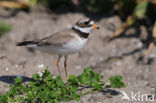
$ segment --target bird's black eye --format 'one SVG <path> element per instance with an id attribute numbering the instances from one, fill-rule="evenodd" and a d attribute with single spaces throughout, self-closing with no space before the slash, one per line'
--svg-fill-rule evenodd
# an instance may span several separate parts
<path id="1" fill-rule="evenodd" d="M 87 24 L 85 25 L 88 25 L 90 23 L 87 21 L 83 23 Z"/>

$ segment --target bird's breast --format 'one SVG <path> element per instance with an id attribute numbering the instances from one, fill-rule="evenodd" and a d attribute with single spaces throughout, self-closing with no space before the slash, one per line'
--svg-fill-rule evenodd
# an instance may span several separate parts
<path id="1" fill-rule="evenodd" d="M 75 35 L 75 37 L 70 41 L 64 45 L 62 46 L 72 52 L 78 52 L 84 47 L 87 42 L 88 39 L 82 38 L 77 35 Z"/>

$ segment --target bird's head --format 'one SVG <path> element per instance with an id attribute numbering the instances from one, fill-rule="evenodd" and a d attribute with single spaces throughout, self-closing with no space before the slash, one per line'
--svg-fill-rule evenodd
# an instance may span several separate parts
<path id="1" fill-rule="evenodd" d="M 94 25 L 94 21 L 88 18 L 82 18 L 78 20 L 74 26 L 74 29 L 78 30 L 84 33 L 91 33 L 89 32 L 93 29 L 100 29 L 95 23 Z"/>

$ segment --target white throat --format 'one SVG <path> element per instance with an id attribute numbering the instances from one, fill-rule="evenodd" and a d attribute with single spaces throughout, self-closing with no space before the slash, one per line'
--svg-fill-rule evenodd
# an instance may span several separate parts
<path id="1" fill-rule="evenodd" d="M 74 29 L 78 30 L 84 33 L 90 33 L 90 32 L 93 27 L 90 27 L 82 28 L 76 25 L 74 25 Z"/>

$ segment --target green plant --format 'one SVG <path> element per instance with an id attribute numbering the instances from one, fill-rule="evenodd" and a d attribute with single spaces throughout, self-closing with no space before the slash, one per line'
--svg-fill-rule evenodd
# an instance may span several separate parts
<path id="1" fill-rule="evenodd" d="M 1 36 L 7 32 L 11 30 L 12 27 L 9 25 L 1 21 L 0 22 L 0 36 Z"/>
<path id="2" fill-rule="evenodd" d="M 122 76 L 114 76 L 116 77 L 111 77 L 109 78 L 110 82 L 110 86 L 113 88 L 118 88 L 125 87 L 125 83 L 124 85 Z"/>
<path id="3" fill-rule="evenodd" d="M 76 100 L 80 100 L 80 97 L 96 91 L 99 91 L 108 88 L 118 88 L 125 87 L 125 85 L 122 80 L 122 77 L 120 76 L 111 77 L 110 80 L 110 85 L 106 85 L 106 83 L 102 81 L 103 77 L 103 76 L 97 73 L 93 72 L 94 71 L 90 68 L 89 67 L 85 68 L 83 73 L 77 77 L 73 75 L 70 75 L 68 80 L 66 81 L 68 82 L 63 82 L 62 78 L 59 76 L 58 75 L 55 79 L 53 76 L 48 70 L 49 69 L 45 69 L 45 71 L 40 73 L 41 74 L 34 74 L 33 77 L 33 81 L 32 81 L 26 85 L 25 86 L 22 82 L 22 78 L 21 77 L 17 77 L 15 80 L 15 83 L 12 85 L 10 85 L 10 90 L 5 94 L 1 94 L 0 97 L 0 101 L 4 103 L 11 102 L 29 102 L 34 103 L 38 102 L 40 103 L 44 103 L 51 102 L 49 103 L 64 101 Z M 83 87 L 88 90 L 84 92 L 79 90 L 82 86 Z"/>

